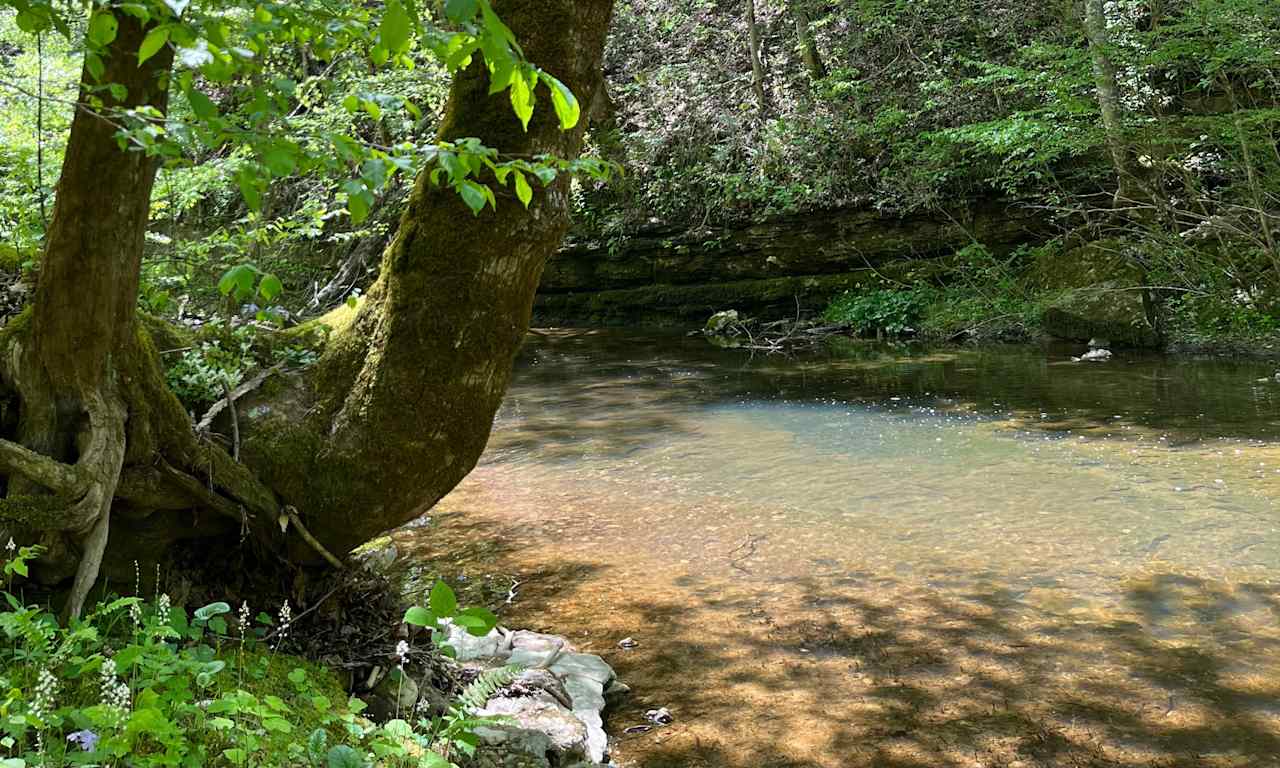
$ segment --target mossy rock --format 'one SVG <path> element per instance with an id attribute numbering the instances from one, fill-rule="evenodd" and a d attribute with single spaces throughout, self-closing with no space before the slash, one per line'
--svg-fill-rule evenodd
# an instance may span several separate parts
<path id="1" fill-rule="evenodd" d="M 1057 338 L 1080 341 L 1096 338 L 1106 339 L 1117 346 L 1148 348 L 1161 346 L 1161 334 L 1153 325 L 1143 298 L 1143 291 L 1121 281 L 1109 281 L 1087 288 L 1077 288 L 1063 294 L 1046 308 L 1041 318 L 1041 324 L 1046 332 Z"/>

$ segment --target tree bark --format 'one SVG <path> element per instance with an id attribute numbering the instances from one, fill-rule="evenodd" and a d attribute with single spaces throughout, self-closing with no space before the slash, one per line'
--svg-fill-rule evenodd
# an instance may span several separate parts
<path id="1" fill-rule="evenodd" d="M 417 180 L 396 234 L 384 255 L 380 277 L 342 330 L 338 330 L 312 376 L 294 380 L 287 396 L 242 404 L 243 456 L 288 505 L 300 510 L 309 529 L 326 548 L 341 553 L 421 514 L 456 485 L 473 468 L 487 442 L 493 418 L 505 392 L 516 353 L 527 331 L 534 297 L 544 264 L 560 243 L 569 225 L 569 177 L 563 176 L 537 192 L 527 212 L 507 190 L 499 189 L 499 210 L 472 215 L 453 190 L 433 186 L 425 172 Z M 584 106 L 594 102 L 612 0 L 505 0 L 494 7 L 516 34 L 528 59 L 564 80 Z M 506 94 L 488 95 L 488 74 L 478 62 L 456 78 L 439 135 L 445 141 L 473 135 L 508 155 L 531 156 L 546 153 L 572 159 L 580 153 L 587 121 L 568 131 L 561 130 L 551 109 L 538 109 L 526 133 L 513 113 Z M 305 557 L 308 551 L 295 545 L 294 556 Z"/>
<path id="2" fill-rule="evenodd" d="M 753 89 L 757 105 L 761 113 L 767 112 L 769 106 L 765 82 L 764 71 L 761 55 L 761 32 L 757 22 L 755 0 L 746 0 L 746 16 L 748 31 L 749 54 L 751 59 Z"/>
<path id="3" fill-rule="evenodd" d="M 139 151 L 120 151 L 114 124 L 84 109 L 74 117 L 34 308 L 0 329 L 0 377 L 21 415 L 0 440 L 0 471 L 5 478 L 0 525 L 26 542 L 39 535 L 51 550 L 39 565 L 46 580 L 76 576 L 69 612 L 77 613 L 106 553 L 112 563 L 164 558 L 181 539 L 214 537 L 315 561 L 315 543 L 340 554 L 422 513 L 468 473 L 483 450 L 529 320 L 541 270 L 568 228 L 570 179 L 565 175 L 537 191 L 527 211 L 491 178 L 501 210 L 473 216 L 451 189 L 433 187 L 426 172 L 417 179 L 397 233 L 385 252 L 380 277 L 356 311 L 343 308 L 319 364 L 269 385 L 270 395 L 238 403 L 243 465 L 193 431 L 185 411 L 165 385 L 156 350 L 135 311 L 142 250 L 156 163 Z M 528 59 L 561 78 L 585 106 L 593 102 L 613 0 L 497 0 L 494 7 L 516 34 Z M 577 157 L 587 122 L 562 132 L 546 98 L 525 132 L 504 94 L 488 95 L 488 73 L 478 61 L 454 81 L 440 135 L 447 140 L 475 136 L 507 155 Z M 166 107 L 171 53 L 165 48 L 140 66 L 135 55 L 147 29 L 121 12 L 117 38 L 104 53 L 104 81 L 126 85 L 127 97 L 105 108 Z"/>
<path id="4" fill-rule="evenodd" d="M 799 49 L 802 61 L 812 81 L 817 81 L 827 77 L 828 71 L 817 45 L 812 29 L 812 21 L 807 10 L 798 2 L 791 2 L 790 9 L 796 28 Z"/>
<path id="5" fill-rule="evenodd" d="M 1134 201 L 1136 189 L 1134 171 L 1126 144 L 1119 87 L 1115 66 L 1109 54 L 1110 42 L 1104 7 L 1104 0 L 1084 0 L 1084 18 L 1089 50 L 1093 68 L 1095 85 L 1107 147 L 1117 179 L 1116 205 Z"/>

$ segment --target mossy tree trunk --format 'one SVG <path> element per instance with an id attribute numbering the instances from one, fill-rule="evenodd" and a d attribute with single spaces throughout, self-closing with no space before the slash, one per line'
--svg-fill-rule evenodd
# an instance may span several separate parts
<path id="1" fill-rule="evenodd" d="M 244 437 L 240 463 L 194 433 L 181 405 L 165 387 L 157 355 L 135 311 L 143 242 L 156 164 L 141 152 L 119 150 L 114 124 L 84 109 L 74 119 L 34 308 L 3 332 L 3 381 L 18 418 L 7 425 L 0 447 L 0 470 L 6 477 L 0 524 L 10 534 L 49 545 L 41 575 L 51 581 L 76 576 L 69 609 L 77 613 L 104 556 L 117 562 L 160 557 L 178 540 L 218 537 L 273 552 L 316 558 L 297 525 L 304 521 L 326 549 L 341 553 L 417 516 L 455 486 L 472 468 L 483 450 L 528 324 L 541 270 L 569 227 L 569 177 L 563 176 L 539 191 L 526 211 L 511 194 L 500 195 L 498 209 L 473 216 L 453 191 L 432 186 L 425 173 L 417 180 L 397 233 L 384 255 L 381 275 L 357 310 L 334 332 L 318 365 L 268 389 L 271 394 L 239 405 Z M 585 105 L 593 102 L 613 0 L 497 0 L 495 7 L 516 34 L 527 57 L 565 82 Z M 539 108 L 526 133 L 503 94 L 489 96 L 487 74 L 478 62 L 455 79 L 441 133 L 444 140 L 474 136 L 510 155 L 578 156 L 586 124 L 562 132 L 550 108 Z M 149 105 L 164 110 L 171 57 L 163 51 L 139 67 L 135 53 L 146 31 L 136 19 L 119 13 L 119 34 L 107 52 L 103 82 L 125 84 L 128 96 L 106 110 Z"/>
<path id="2" fill-rule="evenodd" d="M 1138 199 L 1138 188 L 1125 135 L 1120 89 L 1115 65 L 1110 52 L 1111 43 L 1107 25 L 1104 0 L 1084 0 L 1084 19 L 1089 51 L 1093 69 L 1096 96 L 1101 116 L 1106 146 L 1117 178 L 1116 205 L 1131 204 Z"/>
<path id="3" fill-rule="evenodd" d="M 828 71 L 825 63 L 818 48 L 812 27 L 812 20 L 809 12 L 802 0 L 792 0 L 789 7 L 796 29 L 799 50 L 802 62 L 811 80 L 816 82 L 827 77 Z"/>

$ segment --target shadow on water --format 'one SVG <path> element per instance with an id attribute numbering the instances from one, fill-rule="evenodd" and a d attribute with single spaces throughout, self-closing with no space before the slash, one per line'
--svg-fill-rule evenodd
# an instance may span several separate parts
<path id="1" fill-rule="evenodd" d="M 1280 493 L 1280 385 L 1260 383 L 1265 366 L 1128 356 L 1108 366 L 1073 365 L 1056 349 L 908 350 L 859 345 L 806 359 L 753 358 L 684 338 L 552 333 L 528 345 L 484 461 L 433 513 L 432 523 L 395 534 L 407 561 L 471 586 L 511 624 L 568 635 L 581 650 L 603 654 L 635 692 L 609 715 L 619 765 L 637 768 L 1280 768 L 1280 544 L 1275 503 Z M 620 735 L 655 707 L 669 707 L 676 722 L 644 733 Z M 626 636 L 640 643 L 633 651 L 617 647 Z"/>
<path id="2" fill-rule="evenodd" d="M 1110 615 L 1062 616 L 1030 610 L 981 575 L 956 574 L 950 587 L 926 589 L 892 576 L 850 573 L 783 579 L 773 585 L 721 576 L 655 573 L 640 581 L 605 562 L 560 559 L 542 536 L 511 538 L 514 531 L 452 518 L 433 536 L 432 550 L 453 552 L 454 542 L 479 536 L 518 542 L 498 556 L 453 566 L 509 569 L 523 580 L 518 602 L 506 608 L 506 620 L 569 634 L 581 648 L 602 654 L 637 692 L 609 715 L 613 732 L 641 722 L 648 707 L 668 706 L 677 719 L 672 726 L 621 738 L 617 751 L 621 764 L 646 768 L 850 766 L 924 768 L 943 766 L 1053 766 L 1231 768 L 1280 766 L 1280 586 L 1263 583 L 1224 584 L 1162 572 L 1125 586 L 1125 603 Z M 640 643 L 634 651 L 618 650 L 616 641 L 629 635 Z"/>

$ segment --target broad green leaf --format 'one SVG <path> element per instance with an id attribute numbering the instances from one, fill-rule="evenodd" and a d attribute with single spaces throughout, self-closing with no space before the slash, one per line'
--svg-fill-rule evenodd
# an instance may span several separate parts
<path id="1" fill-rule="evenodd" d="M 197 609 L 194 613 L 195 618 L 201 620 L 208 620 L 216 616 L 229 613 L 231 612 L 231 608 L 227 602 L 215 602 Z"/>
<path id="2" fill-rule="evenodd" d="M 391 53 L 399 53 L 406 50 L 410 41 L 413 22 L 400 0 L 389 0 L 379 28 L 379 38 L 382 45 Z"/>
<path id="3" fill-rule="evenodd" d="M 261 209 L 261 192 L 258 185 L 259 181 L 256 173 L 246 168 L 241 168 L 236 175 L 236 180 L 241 193 L 250 209 L 256 212 Z"/>
<path id="4" fill-rule="evenodd" d="M 403 619 L 404 623 L 416 626 L 429 627 L 435 627 L 437 623 L 437 618 L 429 611 L 425 608 L 420 606 L 414 606 L 407 610 Z"/>
<path id="5" fill-rule="evenodd" d="M 118 30 L 118 21 L 110 12 L 105 11 L 94 14 L 90 21 L 87 32 L 87 38 L 95 47 L 105 47 L 115 40 Z"/>
<path id="6" fill-rule="evenodd" d="M 473 606 L 460 611 L 453 621 L 460 626 L 464 627 L 472 635 L 481 637 L 487 634 L 497 626 L 499 620 L 497 616 L 490 611 L 480 606 Z"/>
<path id="7" fill-rule="evenodd" d="M 533 114 L 535 103 L 534 91 L 522 73 L 517 70 L 511 78 L 510 89 L 510 98 L 514 112 L 521 121 L 523 128 L 527 131 L 529 122 Z"/>
<path id="8" fill-rule="evenodd" d="M 220 279 L 218 285 L 219 292 L 226 296 L 242 297 L 251 294 L 256 274 L 256 268 L 246 264 L 240 264 L 226 271 Z"/>
<path id="9" fill-rule="evenodd" d="M 431 611 L 438 617 L 452 617 L 457 611 L 457 600 L 454 591 L 442 580 L 437 580 L 429 595 L 429 603 Z M 483 207 L 483 198 L 479 207 Z"/>
<path id="10" fill-rule="evenodd" d="M 284 177 L 293 173 L 296 168 L 299 151 L 297 147 L 290 142 L 280 141 L 272 144 L 261 152 L 261 160 L 274 177 Z"/>
<path id="11" fill-rule="evenodd" d="M 208 120 L 218 116 L 218 108 L 210 98 L 197 89 L 191 88 L 186 93 L 187 99 L 195 115 L 202 120 Z"/>
<path id="12" fill-rule="evenodd" d="M 576 126 L 580 118 L 580 107 L 578 101 L 569 88 L 556 78 L 546 73 L 542 73 L 542 80 L 548 87 L 551 93 L 553 105 L 563 130 L 567 130 Z"/>
<path id="13" fill-rule="evenodd" d="M 138 53 L 138 59 L 140 65 L 152 57 L 163 48 L 169 39 L 170 30 L 168 26 L 155 27 L 147 34 L 139 48 Z"/>
<path id="14" fill-rule="evenodd" d="M 101 57 L 89 50 L 85 55 L 84 63 L 94 81 L 100 82 L 105 70 L 104 64 Z"/>
<path id="15" fill-rule="evenodd" d="M 329 749 L 326 755 L 326 768 L 365 768 L 365 762 L 362 756 L 354 749 L 346 745 L 338 745 Z"/>
<path id="16" fill-rule="evenodd" d="M 463 201 L 472 211 L 476 216 L 483 209 L 487 201 L 486 197 L 479 184 L 465 179 L 457 188 L 460 195 Z M 449 614 L 440 614 L 443 615 L 451 615 L 451 611 Z"/>
<path id="17" fill-rule="evenodd" d="M 532 199 L 532 189 L 522 172 L 514 171 L 515 185 L 515 192 L 518 198 L 525 208 L 528 208 Z"/>
<path id="18" fill-rule="evenodd" d="M 267 274 L 263 276 L 259 285 L 259 292 L 263 299 L 269 302 L 273 300 L 283 292 L 283 286 L 281 280 L 273 274 Z"/>
<path id="19" fill-rule="evenodd" d="M 445 5 L 445 12 L 446 16 L 451 22 L 460 23 L 468 21 L 474 17 L 478 6 L 478 0 L 446 0 Z"/>

